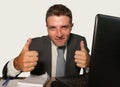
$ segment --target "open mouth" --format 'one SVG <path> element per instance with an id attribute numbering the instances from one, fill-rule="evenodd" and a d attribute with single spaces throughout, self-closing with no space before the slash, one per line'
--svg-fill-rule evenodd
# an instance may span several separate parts
<path id="1" fill-rule="evenodd" d="M 65 39 L 63 38 L 57 38 L 56 41 L 61 42 Z"/>

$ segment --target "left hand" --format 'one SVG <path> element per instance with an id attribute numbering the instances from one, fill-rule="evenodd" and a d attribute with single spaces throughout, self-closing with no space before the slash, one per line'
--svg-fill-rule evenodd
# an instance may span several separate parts
<path id="1" fill-rule="evenodd" d="M 80 45 L 81 50 L 79 50 L 75 51 L 75 55 L 74 56 L 76 65 L 81 68 L 85 68 L 89 66 L 90 58 L 90 56 L 86 50 L 84 46 L 84 41 L 82 41 L 81 40 Z"/>

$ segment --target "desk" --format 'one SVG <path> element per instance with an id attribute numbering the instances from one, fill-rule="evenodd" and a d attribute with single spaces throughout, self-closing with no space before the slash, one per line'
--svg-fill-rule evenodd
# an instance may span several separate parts
<path id="1" fill-rule="evenodd" d="M 10 80 L 9 85 L 8 83 L 7 87 L 17 87 L 17 82 L 21 81 L 25 78 L 20 78 L 16 79 Z M 54 77 L 50 77 L 48 81 L 44 87 L 50 87 L 51 86 L 51 82 L 55 81 L 55 78 Z M 1 79 L 0 82 L 0 87 L 2 87 L 2 83 L 5 81 Z M 84 85 L 85 84 L 84 81 L 82 81 L 83 78 L 81 78 L 81 81 Z M 83 87 L 83 86 L 82 85 L 82 87 Z"/>
<path id="2" fill-rule="evenodd" d="M 8 83 L 7 87 L 17 87 L 17 82 L 23 80 L 25 78 L 20 78 L 16 79 L 10 80 L 9 85 Z M 53 77 L 51 77 L 46 84 L 45 87 L 50 87 L 52 81 L 55 81 L 55 78 Z M 0 78 L 0 87 L 2 87 L 2 83 L 5 81 Z"/>

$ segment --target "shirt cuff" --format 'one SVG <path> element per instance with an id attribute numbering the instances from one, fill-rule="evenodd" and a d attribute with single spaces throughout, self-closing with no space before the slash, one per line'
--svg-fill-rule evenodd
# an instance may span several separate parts
<path id="1" fill-rule="evenodd" d="M 86 72 L 87 73 L 89 73 L 89 67 L 85 68 Z"/>
<path id="2" fill-rule="evenodd" d="M 89 67 L 88 67 L 84 69 L 82 68 L 80 69 L 80 73 L 78 74 L 82 75 L 85 73 L 83 72 L 88 73 L 89 71 Z"/>
<path id="3" fill-rule="evenodd" d="M 15 69 L 14 64 L 14 59 L 13 59 L 11 60 L 10 60 L 7 66 L 8 72 L 7 71 L 7 76 L 15 77 L 17 75 L 22 71 Z"/>

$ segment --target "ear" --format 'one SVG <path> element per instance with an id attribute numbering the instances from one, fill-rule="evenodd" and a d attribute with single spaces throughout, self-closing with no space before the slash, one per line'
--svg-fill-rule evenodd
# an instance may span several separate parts
<path id="1" fill-rule="evenodd" d="M 71 29 L 74 25 L 74 23 L 71 23 Z"/>
<path id="2" fill-rule="evenodd" d="M 74 27 L 74 23 L 71 23 L 71 32 L 72 30 L 73 25 Z"/>

